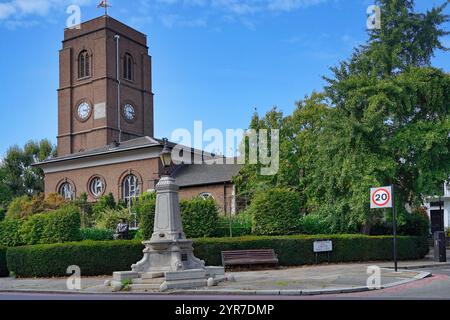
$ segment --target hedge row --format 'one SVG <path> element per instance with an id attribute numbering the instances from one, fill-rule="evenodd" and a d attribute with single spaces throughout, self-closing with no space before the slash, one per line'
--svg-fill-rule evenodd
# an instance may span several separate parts
<path id="1" fill-rule="evenodd" d="M 393 241 L 391 236 L 340 235 L 293 235 L 291 236 L 264 237 L 222 238 L 224 239 L 200 239 L 195 242 L 195 254 L 206 261 L 208 265 L 221 265 L 221 251 L 232 250 L 259 249 L 274 249 L 279 259 L 280 264 L 286 266 L 306 265 L 315 263 L 315 255 L 313 251 L 313 242 L 319 240 L 333 240 L 333 251 L 330 257 L 331 262 L 344 262 L 388 260 L 393 259 Z M 398 238 L 398 257 L 402 260 L 410 260 L 421 259 L 427 254 L 429 249 L 426 237 L 403 236 Z M 327 254 L 319 255 L 319 261 L 323 261 L 327 260 Z"/>
<path id="2" fill-rule="evenodd" d="M 9 270 L 14 272 L 19 277 L 42 277 L 65 276 L 67 267 L 73 265 L 79 266 L 83 275 L 88 276 L 112 274 L 113 271 L 130 270 L 131 265 L 142 259 L 142 244 L 138 241 L 106 241 L 102 242 L 84 241 L 84 242 L 18 247 L 7 249 L 7 265 Z M 331 257 L 331 262 L 370 261 L 392 259 L 392 237 L 382 236 L 372 237 L 360 235 L 306 236 L 300 236 L 226 238 L 196 239 L 194 243 L 195 255 L 205 261 L 207 265 L 221 265 L 221 251 L 228 250 L 251 249 L 274 249 L 278 256 L 281 265 L 291 266 L 309 264 L 313 264 L 316 259 L 312 249 L 314 240 L 327 239 L 333 240 L 334 251 Z M 421 259 L 428 253 L 428 246 L 426 238 L 414 237 L 399 237 L 398 245 L 399 259 Z"/>
<path id="3" fill-rule="evenodd" d="M 9 272 L 7 267 L 6 256 L 7 252 L 7 248 L 5 247 L 0 246 L 0 277 L 5 277 L 9 275 Z"/>
<path id="4" fill-rule="evenodd" d="M 87 276 L 106 275 L 111 274 L 115 271 L 130 270 L 131 265 L 141 259 L 143 247 L 140 242 L 132 241 L 85 241 L 81 242 L 77 242 L 57 244 L 28 246 L 9 248 L 7 252 L 7 265 L 9 270 L 15 272 L 16 276 L 21 277 L 48 277 L 67 276 L 66 271 L 69 266 L 76 265 L 80 267 L 83 276 Z"/>
<path id="5" fill-rule="evenodd" d="M 82 240 L 80 230 L 80 214 L 78 208 L 72 205 L 68 205 L 47 213 L 37 214 L 24 218 L 19 219 L 9 218 L 0 223 L 0 245 L 11 247 L 25 245 L 44 244 L 65 242 Z"/>

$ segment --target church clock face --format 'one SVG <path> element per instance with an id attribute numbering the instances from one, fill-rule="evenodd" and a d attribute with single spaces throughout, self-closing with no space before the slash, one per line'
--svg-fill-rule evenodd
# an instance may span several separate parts
<path id="1" fill-rule="evenodd" d="M 77 115 L 80 120 L 82 121 L 86 121 L 89 117 L 91 113 L 91 106 L 86 102 L 82 102 L 78 107 L 77 111 Z"/>
<path id="2" fill-rule="evenodd" d="M 126 120 L 130 121 L 134 121 L 136 117 L 136 113 L 134 107 L 130 104 L 126 104 L 123 109 L 123 113 Z"/>

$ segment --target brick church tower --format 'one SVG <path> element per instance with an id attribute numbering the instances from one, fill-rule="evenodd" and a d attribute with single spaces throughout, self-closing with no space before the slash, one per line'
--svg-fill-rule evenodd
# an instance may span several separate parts
<path id="1" fill-rule="evenodd" d="M 58 153 L 60 157 L 117 143 L 144 136 L 153 137 L 154 132 L 152 83 L 151 76 L 151 58 L 148 54 L 147 39 L 145 35 L 108 16 L 104 16 L 82 23 L 80 29 L 65 29 L 63 47 L 60 51 L 60 81 L 58 93 Z"/>
<path id="2" fill-rule="evenodd" d="M 108 16 L 104 16 L 82 23 L 79 29 L 65 29 L 63 47 L 60 51 L 60 82 L 58 92 L 58 156 L 33 165 L 42 169 L 45 175 L 45 194 L 58 193 L 69 202 L 86 194 L 88 202 L 96 202 L 103 196 L 111 193 L 117 201 L 121 200 L 126 203 L 146 192 L 153 190 L 164 171 L 159 157 L 165 143 L 160 139 L 154 138 L 153 101 L 151 70 L 151 59 L 148 54 L 147 39 L 145 35 Z M 173 176 L 180 188 L 180 198 L 187 199 L 198 195 L 204 198 L 213 197 L 224 213 L 234 213 L 236 208 L 235 193 L 232 177 L 240 170 L 240 165 L 179 165 L 173 167 Z M 196 154 L 203 154 L 201 150 L 188 149 L 192 157 Z"/>

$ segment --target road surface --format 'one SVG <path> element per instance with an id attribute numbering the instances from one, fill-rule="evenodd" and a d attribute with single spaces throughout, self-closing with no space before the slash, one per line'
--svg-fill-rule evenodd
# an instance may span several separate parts
<path id="1" fill-rule="evenodd" d="M 186 295 L 156 295 L 134 294 L 96 294 L 92 295 L 74 294 L 45 294 L 23 293 L 0 293 L 0 300 L 71 300 L 75 301 L 82 300 L 164 300 L 181 300 L 185 301 L 206 300 L 224 301 L 225 300 L 310 300 L 325 299 L 363 300 L 396 299 L 450 299 L 450 266 L 444 266 L 419 270 L 431 272 L 434 276 L 406 284 L 386 289 L 367 292 L 333 295 L 307 296 L 259 296 L 201 295 L 188 296 Z"/>

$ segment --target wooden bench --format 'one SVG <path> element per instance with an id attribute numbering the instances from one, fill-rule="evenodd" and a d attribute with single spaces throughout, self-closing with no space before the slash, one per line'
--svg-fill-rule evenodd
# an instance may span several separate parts
<path id="1" fill-rule="evenodd" d="M 239 266 L 269 265 L 278 265 L 278 258 L 273 249 L 261 249 L 259 250 L 246 250 L 224 251 L 222 253 L 222 263 L 224 267 Z"/>

